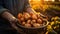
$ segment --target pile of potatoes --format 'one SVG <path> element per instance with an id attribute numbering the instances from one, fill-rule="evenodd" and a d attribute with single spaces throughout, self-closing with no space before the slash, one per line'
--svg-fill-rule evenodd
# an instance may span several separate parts
<path id="1" fill-rule="evenodd" d="M 21 26 L 30 27 L 38 27 L 43 26 L 43 21 L 40 17 L 40 15 L 36 15 L 31 13 L 30 14 L 26 12 L 22 13 L 20 13 L 18 14 L 19 24 L 23 25 Z"/>

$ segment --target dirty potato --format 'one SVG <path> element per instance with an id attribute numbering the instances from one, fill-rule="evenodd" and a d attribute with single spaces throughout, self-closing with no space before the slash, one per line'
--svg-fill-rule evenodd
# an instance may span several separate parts
<path id="1" fill-rule="evenodd" d="M 42 20 L 41 19 L 37 19 L 37 23 L 42 24 Z"/>
<path id="2" fill-rule="evenodd" d="M 25 24 L 25 27 L 31 27 L 31 24 Z"/>

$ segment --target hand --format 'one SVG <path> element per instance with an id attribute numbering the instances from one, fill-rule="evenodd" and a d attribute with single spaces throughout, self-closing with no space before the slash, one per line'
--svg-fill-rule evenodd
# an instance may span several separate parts
<path id="1" fill-rule="evenodd" d="M 10 13 L 8 11 L 4 11 L 1 16 L 5 19 L 9 21 L 11 25 L 15 25 L 15 24 L 18 20 Z"/>
<path id="2" fill-rule="evenodd" d="M 10 23 L 13 29 L 14 28 L 16 31 L 17 29 L 17 32 L 21 34 L 25 34 L 22 29 L 17 26 L 16 24 L 19 22 L 18 19 L 16 19 L 10 22 Z"/>
<path id="3" fill-rule="evenodd" d="M 19 22 L 17 18 L 12 18 L 12 20 L 8 21 L 12 24 L 14 24 Z"/>
<path id="4" fill-rule="evenodd" d="M 2 14 L 2 17 L 9 21 L 12 27 L 18 31 L 19 32 L 23 34 L 22 32 L 23 32 L 21 28 L 17 27 L 16 24 L 17 23 L 19 22 L 17 18 L 16 18 L 10 13 L 6 11 Z"/>
<path id="5" fill-rule="evenodd" d="M 25 10 L 29 13 L 35 14 L 39 14 L 39 12 L 37 13 L 34 9 L 30 8 L 28 8 Z"/>

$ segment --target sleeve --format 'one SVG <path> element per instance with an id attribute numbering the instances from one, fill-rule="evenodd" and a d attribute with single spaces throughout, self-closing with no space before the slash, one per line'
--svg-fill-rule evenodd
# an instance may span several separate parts
<path id="1" fill-rule="evenodd" d="M 31 7 L 30 2 L 29 4 L 29 0 L 25 0 L 25 9 L 28 9 L 26 8 Z"/>
<path id="2" fill-rule="evenodd" d="M 2 13 L 6 10 L 8 10 L 3 7 L 3 2 L 4 1 L 0 0 L 0 14 Z"/>

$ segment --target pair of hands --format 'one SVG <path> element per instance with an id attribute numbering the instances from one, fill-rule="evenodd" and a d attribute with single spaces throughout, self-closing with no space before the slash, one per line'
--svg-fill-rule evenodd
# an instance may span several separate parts
<path id="1" fill-rule="evenodd" d="M 6 11 L 2 13 L 2 17 L 10 22 L 11 26 L 19 32 L 23 33 L 22 32 L 22 30 L 16 26 L 16 22 L 17 24 L 19 22 L 17 18 L 12 15 L 12 14 L 7 11 Z M 32 14 L 33 14 L 33 13 L 32 12 Z"/>
<path id="2" fill-rule="evenodd" d="M 18 19 L 13 16 L 13 15 L 6 11 L 6 13 L 5 11 L 2 15 L 2 17 L 6 19 L 10 22 L 11 26 L 19 32 L 23 34 L 21 29 L 16 26 L 16 23 L 18 23 Z M 35 13 L 31 13 L 31 14 L 35 14 Z M 36 13 L 36 14 L 40 14 L 38 13 Z"/>

